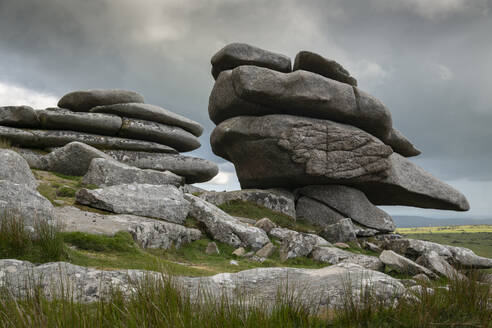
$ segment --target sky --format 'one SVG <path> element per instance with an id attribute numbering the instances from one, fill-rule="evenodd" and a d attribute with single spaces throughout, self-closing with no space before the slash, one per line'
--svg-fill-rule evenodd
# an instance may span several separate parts
<path id="1" fill-rule="evenodd" d="M 210 58 L 223 46 L 232 42 L 243 42 L 293 57 L 301 50 L 309 50 L 340 62 L 358 81 L 361 89 L 371 93 L 385 103 L 392 113 L 394 126 L 402 131 L 423 153 L 411 160 L 464 193 L 470 202 L 471 210 L 466 213 L 427 210 L 404 207 L 384 207 L 389 213 L 441 217 L 492 217 L 492 0 L 307 0 L 301 1 L 279 0 L 48 0 L 0 0 L 0 106 L 25 104 L 38 108 L 55 106 L 59 98 L 70 91 L 81 89 L 114 88 L 134 90 L 143 94 L 146 101 L 196 120 L 205 127 L 201 148 L 187 154 L 209 159 L 217 163 L 220 169 L 219 175 L 204 187 L 217 190 L 233 190 L 239 188 L 233 165 L 212 153 L 208 139 L 215 125 L 208 118 L 208 98 L 214 82 L 210 72 Z"/>

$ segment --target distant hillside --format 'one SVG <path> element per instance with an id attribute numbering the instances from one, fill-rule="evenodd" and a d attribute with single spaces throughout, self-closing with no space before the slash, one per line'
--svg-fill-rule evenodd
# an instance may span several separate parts
<path id="1" fill-rule="evenodd" d="M 456 218 L 451 218 L 447 219 L 439 218 L 441 219 L 424 217 L 414 216 L 392 216 L 395 222 L 397 227 L 401 228 L 420 227 L 438 226 L 459 225 L 478 225 L 483 224 L 492 225 L 492 218 L 486 219 L 478 219 Z"/>

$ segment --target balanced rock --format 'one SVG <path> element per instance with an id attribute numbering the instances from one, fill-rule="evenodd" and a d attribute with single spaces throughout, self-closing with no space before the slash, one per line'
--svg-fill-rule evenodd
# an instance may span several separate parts
<path id="1" fill-rule="evenodd" d="M 34 190 L 37 188 L 38 184 L 26 161 L 23 157 L 14 151 L 6 149 L 0 149 L 0 181 L 5 180 L 9 181 L 13 183 L 25 185 L 30 188 Z"/>
<path id="2" fill-rule="evenodd" d="M 123 138 L 150 141 L 169 146 L 181 152 L 195 150 L 201 146 L 199 140 L 191 133 L 179 127 L 148 121 L 133 119 L 128 119 L 124 118 L 122 126 L 118 133 L 118 136 Z"/>
<path id="3" fill-rule="evenodd" d="M 161 171 L 169 171 L 180 176 L 184 177 L 188 184 L 208 181 L 218 174 L 218 166 L 213 162 L 200 158 L 171 154 L 153 153 L 142 151 L 121 151 L 109 150 L 104 152 L 119 162 L 120 162 L 143 169 L 149 169 Z"/>
<path id="4" fill-rule="evenodd" d="M 17 127 L 22 128 L 34 128 L 39 127 L 40 122 L 36 112 L 32 107 L 26 106 L 5 106 L 0 108 L 0 125 L 5 126 Z"/>
<path id="5" fill-rule="evenodd" d="M 82 112 L 87 112 L 92 108 L 97 106 L 118 104 L 121 103 L 144 103 L 144 99 L 142 95 L 132 91 L 122 90 L 88 90 L 86 91 L 76 91 L 68 93 L 61 98 L 58 103 L 58 107 L 65 108 L 73 111 Z"/>
<path id="6" fill-rule="evenodd" d="M 408 275 L 413 276 L 420 273 L 426 274 L 429 277 L 435 277 L 435 274 L 430 270 L 390 250 L 385 250 L 380 254 L 379 258 L 389 270 Z"/>
<path id="7" fill-rule="evenodd" d="M 320 234 L 328 241 L 333 243 L 342 242 L 348 242 L 357 240 L 356 236 L 355 227 L 352 222 L 349 218 L 345 218 L 334 224 L 329 225 L 325 226 Z"/>
<path id="8" fill-rule="evenodd" d="M 37 111 L 39 118 L 41 128 L 49 130 L 66 130 L 112 136 L 116 136 L 122 125 L 122 120 L 120 117 L 113 115 L 93 113 L 81 113 L 59 108 L 48 108 L 45 110 L 41 110 Z"/>
<path id="9" fill-rule="evenodd" d="M 265 232 L 259 228 L 253 227 L 241 222 L 233 217 L 224 212 L 215 206 L 197 197 L 190 194 L 185 194 L 185 198 L 191 203 L 190 215 L 200 222 L 204 224 L 209 235 L 214 239 L 236 247 L 249 247 L 255 250 L 261 249 L 269 240 Z"/>
<path id="10" fill-rule="evenodd" d="M 261 67 L 264 67 L 282 72 L 291 72 L 291 60 L 286 56 L 261 49 L 257 47 L 242 43 L 231 43 L 220 50 L 211 58 L 212 70 L 212 74 L 215 80 L 222 71 L 229 70 L 242 65 L 253 65 Z"/>
<path id="11" fill-rule="evenodd" d="M 121 163 L 120 163 L 112 159 L 98 158 L 92 159 L 92 161 L 82 181 L 86 184 L 91 184 L 103 187 L 125 184 L 130 184 L 134 183 L 139 184 L 168 185 L 180 186 L 183 182 L 183 178 L 168 171 L 144 170 Z"/>
<path id="12" fill-rule="evenodd" d="M 142 120 L 160 123 L 168 125 L 180 127 L 198 137 L 202 134 L 203 128 L 199 123 L 175 113 L 154 105 L 138 103 L 125 103 L 121 104 L 117 104 L 104 106 L 98 106 L 91 109 L 90 112 L 95 113 L 105 113 L 117 115 L 122 117 L 140 119 Z"/>
<path id="13" fill-rule="evenodd" d="M 349 72 L 341 65 L 335 61 L 325 58 L 318 54 L 308 51 L 302 51 L 297 54 L 295 58 L 293 67 L 293 71 L 302 70 L 309 71 L 340 82 L 346 83 L 353 86 L 357 86 L 357 80 L 351 76 Z"/>
<path id="14" fill-rule="evenodd" d="M 298 193 L 307 196 L 324 204 L 341 215 L 350 218 L 354 221 L 366 227 L 373 228 L 380 231 L 389 232 L 395 230 L 395 225 L 390 215 L 370 203 L 365 194 L 359 190 L 347 186 L 337 185 L 318 185 L 316 186 L 309 186 L 299 189 Z"/>
<path id="15" fill-rule="evenodd" d="M 373 270 L 382 271 L 384 267 L 383 263 L 377 257 L 349 252 L 336 247 L 329 247 L 325 246 L 323 247 L 316 247 L 311 254 L 311 258 L 317 261 L 322 262 L 328 263 L 333 265 L 341 263 L 350 263 L 359 265 L 365 268 L 371 269 Z"/>
<path id="16" fill-rule="evenodd" d="M 240 201 L 253 203 L 267 208 L 273 211 L 285 214 L 293 219 L 296 217 L 295 210 L 294 195 L 287 196 L 283 193 L 275 190 L 249 189 L 243 189 L 243 190 L 224 192 L 216 192 L 212 191 L 201 193 L 199 197 L 210 203 L 211 203 L 217 206 L 234 201 Z"/>
<path id="17" fill-rule="evenodd" d="M 153 248 L 168 249 L 172 247 L 179 248 L 183 245 L 191 242 L 200 238 L 202 234 L 199 230 L 185 227 L 181 225 L 154 219 L 131 215 L 105 215 L 92 212 L 87 212 L 71 206 L 65 207 L 54 207 L 54 214 L 57 221 L 65 231 L 73 231 L 112 236 L 120 231 L 125 231 L 131 234 L 136 243 L 143 248 Z"/>
<path id="18" fill-rule="evenodd" d="M 184 222 L 189 211 L 189 202 L 183 198 L 183 194 L 177 187 L 170 185 L 130 184 L 123 184 L 94 190 L 84 189 L 80 189 L 76 194 L 76 199 L 77 203 L 119 214 L 129 214 L 154 218 L 159 218 L 171 222 L 180 224 Z"/>

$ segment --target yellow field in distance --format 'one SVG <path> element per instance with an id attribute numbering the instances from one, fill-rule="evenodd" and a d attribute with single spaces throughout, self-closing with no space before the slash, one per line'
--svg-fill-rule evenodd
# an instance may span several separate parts
<path id="1" fill-rule="evenodd" d="M 427 233 L 432 234 L 437 233 L 435 234 L 442 233 L 448 234 L 451 233 L 471 233 L 488 232 L 492 232 L 492 225 L 461 225 L 459 226 L 450 226 L 428 227 L 402 228 L 398 228 L 395 232 L 402 234 L 423 234 Z"/>

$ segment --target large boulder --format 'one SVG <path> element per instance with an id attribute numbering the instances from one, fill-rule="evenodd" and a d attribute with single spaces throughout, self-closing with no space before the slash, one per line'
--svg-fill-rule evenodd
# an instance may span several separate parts
<path id="1" fill-rule="evenodd" d="M 217 124 L 229 118 L 240 116 L 279 114 L 287 114 L 331 120 L 338 122 L 352 125 L 360 128 L 383 140 L 389 136 L 392 128 L 392 121 L 390 112 L 383 103 L 366 93 L 349 85 L 306 71 L 297 71 L 286 74 L 264 68 L 252 66 L 241 66 L 231 71 L 221 74 L 210 95 L 209 108 L 210 118 Z"/>
<path id="2" fill-rule="evenodd" d="M 390 250 L 385 250 L 380 254 L 379 258 L 384 264 L 388 270 L 407 275 L 413 276 L 417 274 L 423 273 L 429 277 L 435 277 L 436 275 L 430 270 L 423 266 L 416 263 L 411 260 L 396 253 Z"/>
<path id="3" fill-rule="evenodd" d="M 350 218 L 344 218 L 338 222 L 330 225 L 325 226 L 320 234 L 323 237 L 330 242 L 334 243 L 356 241 L 357 239 L 356 230 Z"/>
<path id="4" fill-rule="evenodd" d="M 145 170 L 123 164 L 112 159 L 100 158 L 96 158 L 92 160 L 87 172 L 83 178 L 83 183 L 96 185 L 102 187 L 124 184 L 130 184 L 134 183 L 138 184 L 171 185 L 179 186 L 183 183 L 183 178 L 168 171 Z"/>
<path id="5" fill-rule="evenodd" d="M 242 43 L 232 43 L 227 45 L 216 53 L 211 59 L 212 69 L 212 74 L 215 80 L 222 71 L 229 70 L 242 65 L 253 65 L 261 67 L 264 67 L 282 72 L 291 72 L 291 61 L 289 57 L 262 49 L 257 47 Z"/>
<path id="6" fill-rule="evenodd" d="M 183 194 L 177 187 L 170 185 L 130 184 L 123 184 L 94 190 L 84 189 L 80 189 L 76 194 L 76 199 L 77 203 L 119 214 L 129 214 L 161 219 L 175 223 L 184 223 L 189 211 L 189 202 L 183 198 Z"/>
<path id="7" fill-rule="evenodd" d="M 365 193 L 370 202 L 376 205 L 404 205 L 428 208 L 456 210 L 464 211 L 470 208 L 465 196 L 400 155 L 392 152 L 391 148 L 369 134 L 357 128 L 331 121 L 285 115 L 269 115 L 260 117 L 236 117 L 223 122 L 215 128 L 211 136 L 212 149 L 214 153 L 234 163 L 242 188 L 300 187 L 308 185 L 331 184 L 351 185 Z"/>
<path id="8" fill-rule="evenodd" d="M 308 51 L 302 51 L 297 54 L 295 58 L 293 67 L 293 71 L 302 70 L 309 71 L 340 82 L 346 83 L 353 86 L 357 86 L 357 80 L 351 76 L 349 72 L 341 65 L 335 61 L 325 58 L 318 54 Z"/>
<path id="9" fill-rule="evenodd" d="M 351 218 L 354 221 L 366 227 L 373 228 L 380 231 L 389 232 L 395 230 L 395 225 L 393 220 L 390 215 L 370 203 L 365 194 L 359 190 L 347 186 L 337 185 L 319 185 L 315 186 L 309 186 L 299 189 L 298 193 L 309 197 L 326 205 L 331 209 L 341 214 L 342 216 Z"/>
<path id="10" fill-rule="evenodd" d="M 211 203 L 217 206 L 236 200 L 253 203 L 267 208 L 273 211 L 282 213 L 294 219 L 296 218 L 294 196 L 291 194 L 290 196 L 285 194 L 285 192 L 278 192 L 275 190 L 247 189 L 225 192 L 208 191 L 200 194 L 199 197 L 210 203 Z"/>
<path id="11" fill-rule="evenodd" d="M 0 180 L 6 180 L 14 183 L 21 184 L 28 186 L 29 188 L 36 189 L 38 185 L 37 181 L 30 169 L 29 165 L 23 157 L 14 151 L 6 149 L 0 149 Z"/>
<path id="12" fill-rule="evenodd" d="M 195 157 L 178 155 L 173 154 L 151 153 L 143 151 L 116 151 L 112 150 L 104 152 L 116 160 L 125 164 L 143 169 L 149 169 L 161 171 L 169 171 L 185 178 L 187 184 L 189 184 L 208 181 L 218 174 L 218 166 L 214 163 L 205 159 Z"/>
<path id="13" fill-rule="evenodd" d="M 203 128 L 199 123 L 180 115 L 154 105 L 138 103 L 125 103 L 123 104 L 118 104 L 103 106 L 98 106 L 91 109 L 90 112 L 97 113 L 105 113 L 117 115 L 122 117 L 133 118 L 154 122 L 160 123 L 173 126 L 177 126 L 182 128 L 198 137 L 202 134 Z"/>
<path id="14" fill-rule="evenodd" d="M 80 232 L 112 236 L 120 231 L 125 231 L 131 234 L 136 243 L 144 248 L 155 248 L 168 249 L 172 247 L 178 248 L 202 237 L 200 230 L 185 227 L 177 224 L 154 219 L 131 215 L 105 215 L 92 212 L 87 212 L 71 206 L 66 207 L 55 207 L 54 214 L 57 221 L 65 232 Z"/>
<path id="15" fill-rule="evenodd" d="M 17 127 L 24 128 L 34 128 L 39 127 L 39 119 L 36 111 L 32 107 L 26 106 L 5 106 L 0 108 L 0 125 L 5 126 Z"/>
<path id="16" fill-rule="evenodd" d="M 209 235 L 215 240 L 237 247 L 248 247 L 254 250 L 259 250 L 266 244 L 270 242 L 268 237 L 262 229 L 250 226 L 240 221 L 224 212 L 215 206 L 197 197 L 190 194 L 185 194 L 185 198 L 191 203 L 191 209 L 189 214 L 204 225 Z"/>
<path id="17" fill-rule="evenodd" d="M 63 130 L 46 130 L 24 129 L 0 126 L 0 137 L 9 140 L 14 145 L 22 147 L 43 149 L 44 148 L 62 147 L 68 143 L 76 141 L 84 143 L 99 149 L 107 149 L 151 152 L 162 153 L 177 153 L 176 150 L 168 146 L 148 141 L 134 140 L 109 136 L 104 136 L 82 132 L 69 131 Z"/>
<path id="18" fill-rule="evenodd" d="M 53 222 L 53 206 L 50 201 L 43 197 L 35 190 L 25 184 L 20 184 L 5 180 L 0 180 L 0 219 L 10 217 L 22 219 L 26 227 L 33 227 L 37 222 L 44 221 L 51 223 Z"/>
<path id="19" fill-rule="evenodd" d="M 45 110 L 41 110 L 37 111 L 40 122 L 40 126 L 42 129 L 53 130 L 66 130 L 91 133 L 112 136 L 116 136 L 122 125 L 122 120 L 120 117 L 113 115 L 93 113 L 81 113 L 59 108 L 48 108 Z"/>
<path id="20" fill-rule="evenodd" d="M 193 134 L 179 127 L 148 121 L 124 118 L 122 126 L 117 135 L 124 138 L 150 141 L 169 146 L 181 152 L 194 150 L 200 147 L 200 142 Z"/>
<path id="21" fill-rule="evenodd" d="M 383 263 L 376 257 L 362 254 L 358 254 L 343 250 L 336 247 L 322 246 L 324 247 L 316 247 L 313 251 L 310 256 L 316 261 L 328 263 L 333 265 L 341 263 L 349 263 L 356 264 L 369 269 L 380 271 L 384 269 Z"/>
<path id="22" fill-rule="evenodd" d="M 328 206 L 314 199 L 305 196 L 301 196 L 297 201 L 296 206 L 296 219 L 305 221 L 317 226 L 325 227 L 329 225 L 334 224 L 345 218 L 346 217 L 332 209 Z"/>
<path id="23" fill-rule="evenodd" d="M 455 279 L 463 276 L 454 268 L 442 257 L 434 251 L 429 252 L 424 254 L 417 259 L 416 263 L 430 270 L 436 274 L 446 277 L 450 279 Z"/>
<path id="24" fill-rule="evenodd" d="M 118 104 L 121 103 L 144 103 L 144 99 L 142 95 L 132 91 L 122 90 L 88 90 L 86 91 L 76 91 L 68 93 L 61 98 L 58 103 L 58 107 L 65 108 L 73 111 L 82 112 L 87 112 L 92 108 L 97 106 Z"/>
<path id="25" fill-rule="evenodd" d="M 316 247 L 321 246 L 332 246 L 329 242 L 322 238 L 314 234 L 302 233 L 297 232 L 293 231 L 289 231 L 286 236 L 282 238 L 282 246 L 280 249 L 280 259 L 283 261 L 309 255 Z M 270 231 L 270 235 L 274 236 L 279 232 L 273 231 L 280 228 L 275 228 Z"/>

